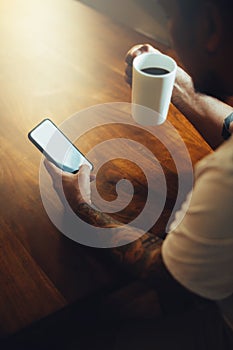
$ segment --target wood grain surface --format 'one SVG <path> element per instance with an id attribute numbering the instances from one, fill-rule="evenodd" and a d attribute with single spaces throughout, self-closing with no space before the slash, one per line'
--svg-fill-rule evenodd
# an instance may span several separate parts
<path id="1" fill-rule="evenodd" d="M 65 238 L 52 224 L 46 214 L 40 198 L 38 176 L 41 154 L 28 142 L 27 133 L 45 117 L 51 118 L 58 125 L 75 113 L 93 105 L 112 102 L 130 102 L 130 89 L 124 82 L 124 57 L 129 48 L 136 43 L 148 42 L 173 55 L 171 51 L 124 26 L 120 25 L 75 1 L 69 0 L 0 0 L 0 79 L 1 83 L 0 98 L 0 192 L 0 326 L 0 334 L 4 335 L 12 333 L 80 298 L 106 286 L 117 283 L 122 277 L 118 269 L 100 258 L 103 253 L 93 249 L 84 247 Z M 130 138 L 150 149 L 153 154 L 159 158 L 169 184 L 168 194 L 164 216 L 153 229 L 155 233 L 160 232 L 165 226 L 175 201 L 177 190 L 177 176 L 174 163 L 167 150 L 160 141 L 132 127 L 126 127 L 117 125 L 96 128 L 81 137 L 76 143 L 85 154 L 100 142 L 112 138 Z M 145 176 L 139 168 L 121 159 L 116 159 L 102 167 L 96 183 L 103 197 L 110 200 L 116 196 L 115 185 L 120 178 L 128 178 L 135 186 L 135 199 L 117 217 L 126 223 L 139 211 L 147 195 Z M 179 132 L 189 151 L 193 164 L 210 152 L 210 148 L 196 131 L 172 105 L 169 114 L 169 120 Z M 141 154 L 141 162 L 150 168 L 150 160 Z M 117 155 L 118 150 L 112 147 L 108 154 Z M 169 133 L 170 142 L 176 142 Z M 96 162 L 101 157 L 96 152 Z"/>

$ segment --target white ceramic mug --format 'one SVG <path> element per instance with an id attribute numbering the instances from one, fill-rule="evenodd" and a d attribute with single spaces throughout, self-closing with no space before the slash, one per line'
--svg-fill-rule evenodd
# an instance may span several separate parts
<path id="1" fill-rule="evenodd" d="M 177 70 L 177 64 L 171 57 L 158 53 L 145 53 L 135 58 L 133 62 L 132 96 L 132 116 L 136 122 L 142 125 L 160 125 L 166 120 L 170 103 Z M 161 68 L 168 71 L 168 73 L 160 75 L 154 75 L 143 72 L 143 70 L 147 68 Z"/>

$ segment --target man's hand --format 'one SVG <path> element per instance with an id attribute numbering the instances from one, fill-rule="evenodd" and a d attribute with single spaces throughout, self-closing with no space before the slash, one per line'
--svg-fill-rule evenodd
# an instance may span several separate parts
<path id="1" fill-rule="evenodd" d="M 69 204 L 73 208 L 79 204 L 84 203 L 91 204 L 91 193 L 90 182 L 96 178 L 92 175 L 90 175 L 90 167 L 87 165 L 82 165 L 79 170 L 78 173 L 74 174 L 68 173 L 63 171 L 59 169 L 53 164 L 46 159 L 44 163 L 47 170 L 52 179 L 54 188 L 62 201 L 64 201 L 64 197 L 63 193 L 64 193 Z"/>
<path id="2" fill-rule="evenodd" d="M 198 93 L 195 90 L 192 79 L 182 68 L 178 66 L 175 82 L 172 95 L 172 102 L 176 107 L 194 126 L 200 133 L 210 146 L 215 149 L 217 147 L 224 141 L 221 135 L 222 134 L 223 120 L 232 113 L 232 107 L 212 97 Z M 133 60 L 138 56 L 144 53 L 150 52 L 161 53 L 152 46 L 148 44 L 138 45 L 131 48 L 128 52 L 125 59 L 126 64 L 125 75 L 125 80 L 131 87 L 132 83 L 132 72 Z M 233 132 L 233 125 L 231 128 L 231 132 Z"/>
<path id="3" fill-rule="evenodd" d="M 161 53 L 161 52 L 150 45 L 148 44 L 145 44 L 141 45 L 137 45 L 131 48 L 128 52 L 125 59 L 126 64 L 125 75 L 125 80 L 131 87 L 132 83 L 132 70 L 133 60 L 138 56 L 144 53 L 153 52 L 157 53 Z"/>

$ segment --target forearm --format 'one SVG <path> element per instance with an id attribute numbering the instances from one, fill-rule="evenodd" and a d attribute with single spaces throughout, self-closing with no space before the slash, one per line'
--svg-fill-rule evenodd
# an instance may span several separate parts
<path id="1" fill-rule="evenodd" d="M 177 72 L 177 76 L 173 91 L 172 102 L 186 117 L 195 127 L 209 144 L 214 148 L 220 145 L 223 141 L 221 134 L 222 133 L 223 121 L 233 111 L 232 107 L 212 97 L 195 92 L 191 77 L 183 70 L 179 67 Z"/>
<path id="2" fill-rule="evenodd" d="M 123 225 L 109 216 L 94 209 L 87 204 L 82 204 L 77 207 L 78 215 L 84 220 L 97 226 L 104 227 L 108 227 L 120 228 L 114 235 L 114 242 L 115 246 L 122 244 L 126 241 L 135 240 L 133 243 L 123 245 L 108 250 L 108 252 L 111 256 L 118 264 L 129 272 L 135 277 L 141 279 L 142 282 L 151 287 L 158 293 L 160 302 L 164 310 L 167 306 L 167 312 L 178 311 L 193 299 L 193 295 L 189 292 L 174 279 L 165 266 L 163 261 L 161 248 L 163 243 L 162 239 L 156 238 L 153 234 L 149 233 L 142 234 L 142 233 L 139 229 L 132 227 Z"/>
<path id="3" fill-rule="evenodd" d="M 139 229 L 123 224 L 116 220 L 115 220 L 108 215 L 92 208 L 89 204 L 83 203 L 76 206 L 75 211 L 80 218 L 90 224 L 101 228 L 112 228 L 116 229 L 113 237 L 112 238 L 111 246 L 116 246 L 108 251 L 116 262 L 123 265 L 132 274 L 139 277 L 146 277 L 149 271 L 156 263 L 160 255 L 161 245 L 163 241 L 150 233 L 144 233 Z"/>
<path id="4" fill-rule="evenodd" d="M 162 260 L 161 251 L 163 240 L 148 232 L 144 233 L 139 229 L 128 225 L 124 225 L 106 214 L 96 210 L 86 203 L 80 203 L 75 209 L 75 211 L 80 218 L 88 223 L 101 228 L 117 228 L 116 232 L 111 243 L 116 248 L 108 249 L 111 255 L 117 263 L 121 264 L 130 272 L 134 275 L 141 278 L 146 278 L 152 275 L 161 275 L 161 270 L 166 270 Z M 132 243 L 126 243 L 131 241 Z"/>

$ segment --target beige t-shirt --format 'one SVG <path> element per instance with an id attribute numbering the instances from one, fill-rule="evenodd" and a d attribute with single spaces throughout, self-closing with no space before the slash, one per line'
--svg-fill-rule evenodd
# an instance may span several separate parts
<path id="1" fill-rule="evenodd" d="M 176 280 L 188 289 L 201 296 L 217 302 L 228 325 L 233 329 L 233 135 L 229 140 L 222 145 L 217 151 L 204 159 L 197 165 L 195 173 L 195 184 L 188 210 L 180 224 L 176 225 L 176 221 L 172 224 L 171 229 L 162 247 L 162 253 L 165 265 Z M 182 206 L 181 213 L 177 213 L 177 218 L 186 211 L 188 201 Z"/>

